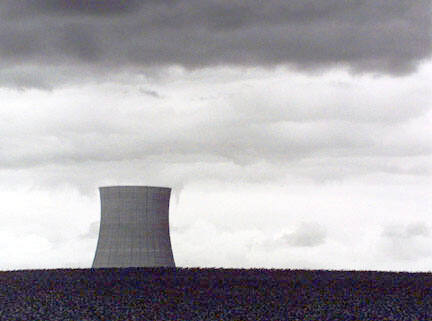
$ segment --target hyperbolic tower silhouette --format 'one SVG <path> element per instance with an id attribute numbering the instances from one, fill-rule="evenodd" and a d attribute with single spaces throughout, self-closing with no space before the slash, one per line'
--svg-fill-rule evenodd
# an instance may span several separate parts
<path id="1" fill-rule="evenodd" d="M 163 266 L 174 267 L 175 265 L 171 246 L 169 230 L 169 204 L 171 189 L 164 187 L 136 186 L 110 186 L 99 188 L 101 204 L 101 217 L 99 235 L 95 256 L 92 267 L 96 268 L 105 267 L 152 267 Z"/>

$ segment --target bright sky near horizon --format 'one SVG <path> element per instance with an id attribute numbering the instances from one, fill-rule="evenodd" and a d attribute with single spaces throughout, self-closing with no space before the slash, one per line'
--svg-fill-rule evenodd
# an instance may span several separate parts
<path id="1" fill-rule="evenodd" d="M 100 211 L 98 186 L 138 184 L 173 187 L 170 215 L 172 250 L 178 266 L 432 271 L 432 6 L 429 0 L 304 1 L 163 0 L 77 0 L 8 0 L 0 2 L 0 270 L 36 268 L 90 267 L 96 246 Z"/>

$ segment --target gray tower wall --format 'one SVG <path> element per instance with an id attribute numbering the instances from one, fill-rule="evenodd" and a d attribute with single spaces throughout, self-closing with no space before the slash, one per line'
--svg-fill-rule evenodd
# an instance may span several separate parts
<path id="1" fill-rule="evenodd" d="M 169 230 L 169 204 L 171 189 L 162 187 L 136 186 L 110 186 L 108 187 L 99 187 L 101 203 L 101 218 L 99 235 L 96 252 L 92 268 L 107 267 L 152 267 L 163 266 L 174 267 L 175 265 L 171 246 Z"/>

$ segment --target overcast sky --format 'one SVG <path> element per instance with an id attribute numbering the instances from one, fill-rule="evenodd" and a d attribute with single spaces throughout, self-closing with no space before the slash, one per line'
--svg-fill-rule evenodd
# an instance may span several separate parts
<path id="1" fill-rule="evenodd" d="M 108 185 L 151 185 L 173 187 L 170 215 L 172 245 L 177 266 L 432 271 L 432 8 L 430 0 L 311 1 L 162 0 L 3 0 L 0 6 L 0 270 L 91 266 L 96 246 L 100 215 L 98 187 Z"/>

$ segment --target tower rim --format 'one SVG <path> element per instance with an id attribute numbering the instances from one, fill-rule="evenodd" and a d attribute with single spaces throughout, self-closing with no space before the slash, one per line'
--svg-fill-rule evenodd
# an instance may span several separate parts
<path id="1" fill-rule="evenodd" d="M 138 188 L 161 189 L 172 190 L 172 188 L 170 187 L 164 186 L 160 186 L 142 185 L 109 185 L 105 186 L 99 186 L 98 188 L 99 190 L 103 189 L 118 188 Z"/>

